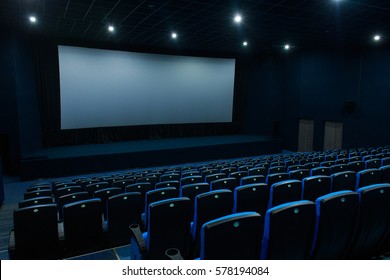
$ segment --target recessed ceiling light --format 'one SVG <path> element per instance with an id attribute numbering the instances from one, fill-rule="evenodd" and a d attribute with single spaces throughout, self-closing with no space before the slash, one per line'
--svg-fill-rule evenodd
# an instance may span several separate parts
<path id="1" fill-rule="evenodd" d="M 242 21 L 242 16 L 240 14 L 236 14 L 234 18 L 234 22 L 239 23 Z"/>
<path id="2" fill-rule="evenodd" d="M 176 39 L 178 35 L 177 34 L 176 32 L 173 32 L 171 35 L 172 38 L 175 39 Z"/>
<path id="3" fill-rule="evenodd" d="M 243 43 L 243 46 L 247 46 L 248 44 L 247 40 L 246 42 L 245 40 Z"/>
<path id="4" fill-rule="evenodd" d="M 381 40 L 381 36 L 378 34 L 377 34 L 373 37 L 374 41 L 380 41 Z"/>
<path id="5" fill-rule="evenodd" d="M 284 47 L 285 50 L 289 50 L 290 49 L 290 45 L 289 44 L 285 44 Z"/>
<path id="6" fill-rule="evenodd" d="M 115 30 L 114 26 L 110 25 L 109 27 L 108 25 L 108 31 L 110 32 L 114 32 Z"/>
<path id="7" fill-rule="evenodd" d="M 31 16 L 30 15 L 29 20 L 31 23 L 36 23 L 37 22 L 37 18 L 35 16 Z"/>

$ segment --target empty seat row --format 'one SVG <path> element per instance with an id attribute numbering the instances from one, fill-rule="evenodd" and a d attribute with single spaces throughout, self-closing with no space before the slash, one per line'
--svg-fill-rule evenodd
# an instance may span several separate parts
<path id="1" fill-rule="evenodd" d="M 200 233 L 200 259 L 277 259 L 282 260 L 301 259 L 369 259 L 386 251 L 389 237 L 390 217 L 390 184 L 378 184 L 359 189 L 357 192 L 343 191 L 333 193 L 318 198 L 315 203 L 303 200 L 283 204 L 269 209 L 264 218 L 256 212 L 243 212 L 225 216 L 207 222 L 202 225 Z M 162 247 L 160 257 L 164 258 L 163 252 L 182 252 L 180 246 L 174 250 L 170 247 Z M 148 250 L 145 250 L 143 258 L 149 258 Z M 169 253 L 165 255 L 171 257 Z M 181 256 L 186 258 L 185 254 Z"/>

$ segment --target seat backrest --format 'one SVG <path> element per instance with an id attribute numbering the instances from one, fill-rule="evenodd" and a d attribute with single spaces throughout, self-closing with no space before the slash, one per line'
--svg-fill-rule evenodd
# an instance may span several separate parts
<path id="1" fill-rule="evenodd" d="M 210 191 L 210 186 L 208 183 L 204 182 L 203 183 L 199 183 L 186 185 L 180 187 L 180 197 L 188 197 L 191 201 L 191 205 L 190 209 L 191 217 L 193 217 L 194 212 L 194 208 L 195 198 L 198 194 L 205 193 Z"/>
<path id="2" fill-rule="evenodd" d="M 383 166 L 390 165 L 390 157 L 385 157 L 381 159 L 381 166 Z"/>
<path id="3" fill-rule="evenodd" d="M 324 166 L 319 166 L 321 167 L 312 168 L 310 171 L 310 176 L 314 176 L 321 175 L 330 176 L 331 174 L 331 172 L 330 167 Z"/>
<path id="4" fill-rule="evenodd" d="M 21 208 L 33 206 L 38 205 L 48 204 L 52 204 L 53 202 L 53 198 L 50 196 L 43 196 L 45 197 L 40 197 L 28 199 L 21 201 L 18 203 L 18 207 Z"/>
<path id="5" fill-rule="evenodd" d="M 355 235 L 352 244 L 348 253 L 348 257 L 354 259 L 365 259 L 374 257 L 389 234 L 390 224 L 390 184 L 386 183 L 376 184 L 360 188 L 356 191 L 359 195 L 359 210 L 357 228 L 356 226 Z"/>
<path id="6" fill-rule="evenodd" d="M 130 236 L 129 226 L 132 224 L 138 224 L 142 227 L 141 215 L 144 209 L 142 208 L 143 204 L 143 199 L 141 193 L 137 192 L 131 193 L 122 193 L 115 195 L 109 197 L 107 201 L 107 228 L 108 242 L 109 246 L 113 247 L 122 245 L 130 243 Z"/>
<path id="7" fill-rule="evenodd" d="M 206 176 L 219 173 L 219 170 L 214 168 L 206 168 L 208 169 L 201 170 L 201 175 L 205 181 Z"/>
<path id="8" fill-rule="evenodd" d="M 379 169 L 373 168 L 375 169 L 367 169 L 357 172 L 356 177 L 356 190 L 362 187 L 368 186 L 370 185 L 377 184 L 382 182 L 381 173 Z"/>
<path id="9" fill-rule="evenodd" d="M 57 220 L 57 208 L 56 204 L 48 204 L 44 205 L 39 205 L 27 207 L 15 210 L 13 218 L 14 222 L 15 250 L 16 258 L 29 260 L 30 259 L 59 259 L 59 253 L 58 225 Z"/>
<path id="10" fill-rule="evenodd" d="M 348 169 L 351 171 L 360 172 L 358 171 L 364 170 L 365 166 L 364 168 L 364 162 L 362 161 L 351 161 L 346 165 L 348 165 Z"/>
<path id="11" fill-rule="evenodd" d="M 179 196 L 179 192 L 176 188 L 172 187 L 165 187 L 167 188 L 162 188 L 154 190 L 148 191 L 145 196 L 145 212 L 147 212 L 149 205 L 150 204 L 161 200 L 165 200 L 170 198 L 174 198 Z"/>
<path id="12" fill-rule="evenodd" d="M 76 202 L 64 205 L 63 210 L 64 240 L 64 255 L 67 257 L 78 255 L 102 249 L 103 247 L 102 210 L 101 199 L 95 198 Z"/>
<path id="13" fill-rule="evenodd" d="M 379 169 L 381 173 L 381 181 L 384 183 L 390 183 L 390 163 L 389 165 L 383 166 L 379 168 Z"/>
<path id="14" fill-rule="evenodd" d="M 330 166 L 334 165 L 334 161 L 330 161 L 326 160 L 327 161 L 324 161 L 320 163 L 320 167 L 332 167 Z"/>
<path id="15" fill-rule="evenodd" d="M 115 187 L 123 189 L 122 190 L 122 192 L 126 192 L 125 191 L 126 186 L 131 185 L 135 183 L 135 180 L 129 179 L 121 179 L 123 180 L 118 180 L 112 183 L 111 187 Z"/>
<path id="16" fill-rule="evenodd" d="M 283 173 L 285 173 L 287 170 L 286 166 L 271 166 L 273 167 L 269 167 L 268 172 L 268 174 Z"/>
<path id="17" fill-rule="evenodd" d="M 245 163 L 245 165 L 242 165 L 238 167 L 238 171 L 244 171 L 248 172 L 249 169 L 253 168 L 253 165 L 248 163 Z"/>
<path id="18" fill-rule="evenodd" d="M 94 198 L 98 198 L 101 200 L 102 206 L 102 213 L 105 219 L 107 218 L 107 206 L 106 208 L 108 198 L 114 195 L 116 195 L 122 193 L 122 189 L 117 187 L 110 187 L 112 188 L 107 188 L 95 191 L 93 195 Z"/>
<path id="19" fill-rule="evenodd" d="M 33 185 L 29 186 L 26 190 L 26 192 L 36 191 L 43 190 L 51 190 L 51 185 L 47 184 L 42 184 L 44 185 Z"/>
<path id="20" fill-rule="evenodd" d="M 293 171 L 296 170 L 305 169 L 304 165 L 297 164 L 295 165 L 291 165 L 287 167 L 287 172 Z"/>
<path id="21" fill-rule="evenodd" d="M 158 180 L 157 176 L 153 175 L 154 176 L 145 176 L 137 179 L 136 182 L 139 183 L 150 183 L 150 185 L 154 188 L 155 188 L 155 184 L 157 183 L 159 179 Z"/>
<path id="22" fill-rule="evenodd" d="M 247 176 L 247 171 L 236 171 L 238 172 L 233 172 L 229 173 L 229 178 L 236 178 L 237 182 L 240 182 L 240 179 L 246 176 Z"/>
<path id="23" fill-rule="evenodd" d="M 292 180 L 301 180 L 306 177 L 310 176 L 310 173 L 309 169 L 305 169 L 301 168 L 303 169 L 293 170 L 287 173 L 289 173 L 289 179 Z"/>
<path id="24" fill-rule="evenodd" d="M 271 174 L 267 175 L 266 180 L 267 185 L 270 187 L 275 183 L 280 182 L 285 180 L 289 180 L 289 174 L 287 173 L 273 173 L 275 174 Z"/>
<path id="25" fill-rule="evenodd" d="M 152 203 L 162 200 L 179 197 L 179 192 L 176 188 L 172 187 L 165 187 L 167 188 L 162 188 L 154 190 L 152 190 L 146 193 L 145 198 L 145 202 L 144 215 L 143 220 L 144 218 L 144 225 L 147 226 L 148 222 L 148 218 L 149 214 L 148 213 L 149 205 Z"/>
<path id="26" fill-rule="evenodd" d="M 337 173 L 339 172 L 348 171 L 348 166 L 345 164 L 336 164 L 331 166 L 330 165 L 331 170 L 331 174 Z"/>
<path id="27" fill-rule="evenodd" d="M 248 171 L 248 176 L 257 175 L 259 175 L 266 176 L 268 171 L 267 168 L 263 167 L 253 167 L 255 168 L 250 168 Z"/>
<path id="28" fill-rule="evenodd" d="M 200 176 L 201 174 L 202 173 L 198 170 L 188 170 L 186 171 L 181 173 L 181 176 L 179 178 L 180 181 L 180 178 L 184 178 L 194 176 Z"/>
<path id="29" fill-rule="evenodd" d="M 182 177 L 180 180 L 180 184 L 181 186 L 185 185 L 198 183 L 205 182 L 203 177 L 200 175 L 192 175 L 194 176 Z"/>
<path id="30" fill-rule="evenodd" d="M 55 196 L 56 194 L 57 189 L 58 189 L 66 187 L 77 186 L 78 186 L 78 183 L 72 181 L 66 180 L 68 181 L 64 181 L 54 182 L 52 184 L 52 191 Z"/>
<path id="31" fill-rule="evenodd" d="M 233 194 L 230 190 L 222 189 L 200 194 L 195 198 L 195 202 L 194 215 L 193 222 L 191 226 L 191 232 L 194 242 L 194 253 L 197 257 L 199 254 L 199 235 L 201 227 L 204 223 L 209 221 L 232 213 L 233 209 Z"/>
<path id="32" fill-rule="evenodd" d="M 358 195 L 356 192 L 348 191 L 338 191 L 319 197 L 316 201 L 316 226 L 312 249 L 311 252 L 311 259 L 344 259 L 346 253 L 354 232 L 358 210 L 359 202 Z"/>
<path id="33" fill-rule="evenodd" d="M 240 186 L 244 186 L 244 185 L 260 183 L 265 183 L 265 176 L 261 175 L 252 175 L 250 176 L 246 176 L 241 178 L 240 182 Z"/>
<path id="34" fill-rule="evenodd" d="M 330 193 L 331 187 L 331 180 L 329 176 L 317 175 L 319 176 L 313 176 L 304 178 L 302 181 L 302 199 L 305 200 L 309 200 L 314 202 L 318 197 L 325 195 L 329 193 Z"/>
<path id="35" fill-rule="evenodd" d="M 276 206 L 282 204 L 289 202 L 301 200 L 302 194 L 302 186 L 301 181 L 297 180 L 286 180 L 284 181 L 278 182 L 272 185 L 270 189 L 270 192 L 268 208 L 271 208 Z"/>
<path id="36" fill-rule="evenodd" d="M 297 202 L 291 202 L 274 207 L 268 210 L 265 217 L 264 232 L 261 253 L 261 259 L 293 260 L 294 259 L 302 260 L 309 259 L 312 242 L 314 236 L 315 220 L 315 204 L 310 201 L 299 201 Z"/>
<path id="37" fill-rule="evenodd" d="M 170 173 L 168 174 L 164 174 L 160 176 L 160 182 L 169 181 L 180 181 L 180 177 L 181 178 L 179 173 Z"/>
<path id="38" fill-rule="evenodd" d="M 154 190 L 153 186 L 148 182 L 142 182 L 144 183 L 140 183 L 132 184 L 130 185 L 125 188 L 125 192 L 137 192 L 141 193 L 142 197 L 142 204 L 144 209 L 145 207 L 145 196 L 148 191 Z"/>
<path id="39" fill-rule="evenodd" d="M 68 187 L 64 187 L 59 189 L 57 189 L 56 194 L 57 199 L 58 197 L 63 196 L 69 194 L 80 192 L 82 191 L 82 187 L 80 186 L 72 186 Z"/>
<path id="40" fill-rule="evenodd" d="M 304 169 L 309 169 L 309 171 L 314 168 L 316 168 L 320 166 L 320 163 L 315 161 L 313 162 L 311 162 L 304 164 Z"/>
<path id="41" fill-rule="evenodd" d="M 96 182 L 98 183 L 93 183 L 85 186 L 85 192 L 86 190 L 89 194 L 90 198 L 92 198 L 95 191 L 97 191 L 103 189 L 108 188 L 110 187 L 110 183 L 106 182 Z"/>
<path id="42" fill-rule="evenodd" d="M 187 197 L 193 202 L 195 201 L 195 197 L 199 194 L 207 192 L 211 191 L 210 190 L 210 186 L 208 183 L 204 182 L 200 183 L 192 184 L 182 186 L 180 189 L 180 196 L 183 197 Z"/>
<path id="43" fill-rule="evenodd" d="M 365 169 L 378 168 L 382 167 L 381 166 L 381 159 L 379 158 L 373 158 L 369 160 L 366 160 L 364 163 Z"/>
<path id="44" fill-rule="evenodd" d="M 158 259 L 165 259 L 165 252 L 167 249 L 174 248 L 178 249 L 184 258 L 188 258 L 190 253 L 191 238 L 190 231 L 190 224 L 191 220 L 190 213 L 190 206 L 191 202 L 189 198 L 183 197 L 178 198 L 174 198 L 151 203 L 149 206 L 149 213 L 150 217 L 148 221 L 147 232 L 145 235 L 147 252 L 147 258 L 155 260 Z"/>
<path id="45" fill-rule="evenodd" d="M 353 191 L 355 190 L 356 182 L 356 172 L 352 171 L 345 171 L 341 172 L 335 173 L 330 176 L 331 180 L 331 191 L 334 192 L 345 190 L 349 190 Z"/>
<path id="46" fill-rule="evenodd" d="M 255 212 L 243 212 L 225 216 L 208 222 L 203 225 L 201 229 L 200 240 L 201 238 L 200 253 L 200 259 L 211 260 L 252 260 L 259 259 L 260 255 L 263 230 L 263 220 L 261 215 Z"/>
<path id="47" fill-rule="evenodd" d="M 224 178 L 227 178 L 227 174 L 226 176 L 225 173 L 213 173 L 215 174 L 206 175 L 205 178 L 205 182 L 209 183 L 209 185 L 212 181 Z"/>
<path id="48" fill-rule="evenodd" d="M 165 181 L 159 182 L 155 184 L 155 189 L 158 189 L 168 187 L 173 187 L 179 190 L 180 186 L 180 182 L 177 180 L 173 180 L 169 181 L 167 180 Z"/>
<path id="49" fill-rule="evenodd" d="M 211 190 L 228 189 L 232 191 L 238 186 L 238 184 L 239 180 L 234 177 L 230 177 L 228 178 L 224 178 L 215 180 L 210 183 L 210 188 Z"/>
<path id="50" fill-rule="evenodd" d="M 220 173 L 224 173 L 227 177 L 230 173 L 236 172 L 238 171 L 238 167 L 228 166 L 230 167 L 225 167 L 220 169 Z"/>
<path id="51" fill-rule="evenodd" d="M 234 206 L 233 213 L 253 211 L 258 213 L 263 216 L 267 209 L 269 197 L 269 189 L 266 183 L 257 183 L 255 184 L 250 184 L 242 186 L 235 188 L 234 193 Z"/>
<path id="52" fill-rule="evenodd" d="M 79 201 L 88 199 L 89 197 L 89 196 L 88 192 L 85 191 L 83 192 L 74 193 L 62 196 L 57 199 L 58 209 L 59 216 L 59 220 L 62 220 L 63 218 L 63 206 L 67 204 L 72 203 Z"/>
<path id="53" fill-rule="evenodd" d="M 24 198 L 25 200 L 28 199 L 40 197 L 45 196 L 53 196 L 53 192 L 51 190 L 47 189 L 42 189 L 44 190 L 39 190 L 27 192 L 24 193 Z"/>

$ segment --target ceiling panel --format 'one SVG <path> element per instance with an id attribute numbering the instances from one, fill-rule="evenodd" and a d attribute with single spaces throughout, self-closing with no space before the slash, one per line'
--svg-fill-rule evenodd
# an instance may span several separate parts
<path id="1" fill-rule="evenodd" d="M 15 28 L 30 32 L 38 31 L 57 38 L 122 43 L 156 48 L 163 47 L 215 52 L 235 52 L 243 50 L 242 41 L 248 40 L 248 49 L 259 51 L 275 48 L 288 42 L 297 48 L 307 48 L 319 46 L 338 47 L 362 46 L 370 44 L 370 39 L 376 31 L 382 34 L 383 44 L 387 44 L 386 40 L 390 27 L 390 1 L 378 0 L 338 0 L 258 0 L 235 1 L 231 0 L 170 0 L 164 1 L 128 0 L 4 0 L 0 4 L 0 25 L 6 28 Z M 233 22 L 233 16 L 239 12 L 244 20 L 238 25 Z M 28 19 L 31 14 L 37 17 L 37 23 L 32 26 Z M 174 43 L 170 36 L 173 31 L 178 32 L 178 37 Z M 109 34 L 107 28 L 109 24 L 115 27 L 115 33 Z"/>

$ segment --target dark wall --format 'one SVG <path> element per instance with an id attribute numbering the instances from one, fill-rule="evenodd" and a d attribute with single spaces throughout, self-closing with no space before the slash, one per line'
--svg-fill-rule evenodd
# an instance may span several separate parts
<path id="1" fill-rule="evenodd" d="M 314 150 L 321 150 L 323 146 L 324 121 L 329 120 L 344 122 L 343 139 L 343 147 L 372 146 L 390 144 L 390 130 L 386 123 L 390 118 L 390 112 L 387 107 L 390 103 L 390 51 L 382 49 L 352 51 L 328 50 L 306 51 L 287 54 L 280 54 L 258 60 L 252 68 L 252 73 L 248 82 L 250 86 L 246 98 L 245 131 L 249 133 L 276 135 L 283 138 L 283 148 L 297 151 L 298 139 L 298 122 L 299 118 L 313 119 L 315 123 L 314 140 Z M 346 101 L 352 101 L 355 106 L 352 111 L 348 111 L 345 106 Z M 280 130 L 275 130 L 275 121 Z"/>
<path id="2" fill-rule="evenodd" d="M 40 149 L 41 147 L 41 132 L 36 90 L 33 49 L 30 44 L 30 40 L 14 34 L 5 34 L 1 37 L 0 50 L 0 86 L 1 90 L 0 101 L 0 130 L 3 159 L 6 171 L 12 173 L 17 173 L 19 169 L 19 164 L 20 158 Z"/>

